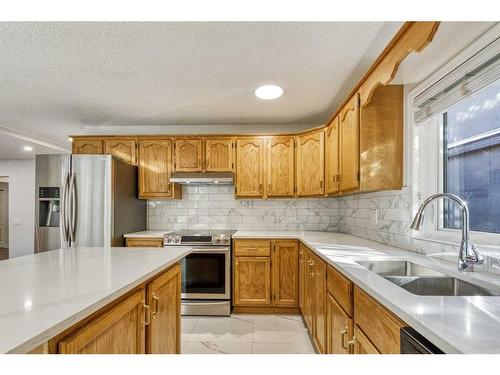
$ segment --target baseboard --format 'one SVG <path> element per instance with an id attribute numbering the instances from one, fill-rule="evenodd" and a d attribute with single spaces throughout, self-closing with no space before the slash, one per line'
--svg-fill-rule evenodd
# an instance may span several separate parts
<path id="1" fill-rule="evenodd" d="M 288 307 L 266 306 L 233 306 L 233 313 L 254 314 L 300 314 L 301 312 L 299 307 Z"/>

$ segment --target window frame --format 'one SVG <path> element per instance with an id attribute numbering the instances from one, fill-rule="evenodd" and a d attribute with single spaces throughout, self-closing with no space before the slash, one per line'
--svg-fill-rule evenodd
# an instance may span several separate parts
<path id="1" fill-rule="evenodd" d="M 443 66 L 414 88 L 410 90 L 405 90 L 405 142 L 405 185 L 410 186 L 412 200 L 411 205 L 412 219 L 423 200 L 430 195 L 443 191 L 444 175 L 443 164 L 444 148 L 443 133 L 443 115 L 426 121 L 438 121 L 438 123 L 430 125 L 435 129 L 428 128 L 425 135 L 423 128 L 418 129 L 419 125 L 415 122 L 414 112 L 415 98 L 447 77 L 452 77 L 459 67 L 470 69 L 478 66 L 488 58 L 487 46 L 500 38 L 500 24 L 498 24 Z M 444 228 L 444 202 L 440 200 L 433 203 L 433 208 L 429 207 L 426 212 L 426 222 L 422 231 L 411 231 L 411 237 L 420 240 L 455 245 L 461 239 L 461 229 Z M 470 231 L 470 240 L 481 246 L 491 247 L 493 249 L 500 249 L 500 233 Z M 425 150 L 433 153 L 434 162 L 426 165 L 426 175 L 422 175 L 420 168 L 419 137 L 428 137 L 434 144 L 433 150 Z"/>

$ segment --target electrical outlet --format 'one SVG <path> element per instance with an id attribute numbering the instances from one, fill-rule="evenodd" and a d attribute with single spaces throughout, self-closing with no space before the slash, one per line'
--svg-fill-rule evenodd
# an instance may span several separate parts
<path id="1" fill-rule="evenodd" d="M 23 223 L 22 219 L 15 219 L 13 220 L 14 226 L 22 226 L 23 224 Z"/>
<path id="2" fill-rule="evenodd" d="M 370 223 L 372 226 L 376 226 L 378 223 L 378 210 L 376 209 L 371 209 L 369 219 L 370 217 Z"/>

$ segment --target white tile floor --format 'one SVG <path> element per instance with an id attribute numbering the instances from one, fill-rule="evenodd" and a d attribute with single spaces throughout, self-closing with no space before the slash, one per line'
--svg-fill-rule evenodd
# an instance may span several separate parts
<path id="1" fill-rule="evenodd" d="M 305 326 L 300 315 L 252 315 L 234 314 L 230 317 L 182 317 L 182 346 L 181 353 L 186 354 L 313 354 L 314 350 Z"/>

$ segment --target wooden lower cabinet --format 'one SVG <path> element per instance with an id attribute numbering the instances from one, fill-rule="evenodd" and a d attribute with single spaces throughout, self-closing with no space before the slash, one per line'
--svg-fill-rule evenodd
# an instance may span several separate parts
<path id="1" fill-rule="evenodd" d="M 264 257 L 242 256 L 240 257 L 235 257 L 234 284 L 234 305 L 237 306 L 241 305 L 260 306 L 264 305 L 271 306 L 271 261 L 270 257 Z"/>
<path id="2" fill-rule="evenodd" d="M 327 293 L 326 332 L 326 352 L 329 354 L 349 354 L 351 351 L 348 341 L 353 337 L 353 320 L 348 316 L 330 293 Z"/>
<path id="3" fill-rule="evenodd" d="M 155 279 L 148 285 L 147 296 L 147 300 L 151 310 L 151 320 L 147 330 L 147 352 L 153 354 L 176 354 L 180 353 L 181 321 L 180 322 L 181 302 L 181 273 L 180 266 L 176 265 Z"/>
<path id="4" fill-rule="evenodd" d="M 72 327 L 35 349 L 30 353 L 65 354 L 142 354 L 146 353 L 163 354 L 171 354 L 180 353 L 180 334 L 181 271 L 179 263 L 177 263 L 115 302 L 95 313 L 90 317 Z"/>
<path id="5" fill-rule="evenodd" d="M 234 308 L 251 307 L 268 308 L 269 312 L 279 311 L 283 312 L 298 311 L 299 295 L 299 279 L 298 268 L 299 251 L 298 240 L 257 240 L 239 239 L 234 242 L 233 299 Z"/>
<path id="6" fill-rule="evenodd" d="M 304 284 L 305 278 L 306 262 L 305 258 L 307 250 L 305 246 L 301 243 L 299 245 L 299 268 L 298 272 L 299 284 L 299 306 L 302 311 L 304 307 L 304 301 L 305 289 Z"/>
<path id="7" fill-rule="evenodd" d="M 382 354 L 377 348 L 363 332 L 356 324 L 354 327 L 354 336 L 352 342 L 352 354 Z"/>
<path id="8" fill-rule="evenodd" d="M 89 322 L 69 336 L 63 339 L 59 343 L 59 353 L 64 354 L 141 354 L 145 353 L 145 338 L 146 310 L 144 309 L 145 297 L 145 293 L 143 289 L 131 295 L 114 307 L 100 316 Z"/>
<path id="9" fill-rule="evenodd" d="M 126 238 L 126 247 L 163 247 L 163 239 L 161 238 L 156 238 L 150 237 L 152 238 Z"/>

